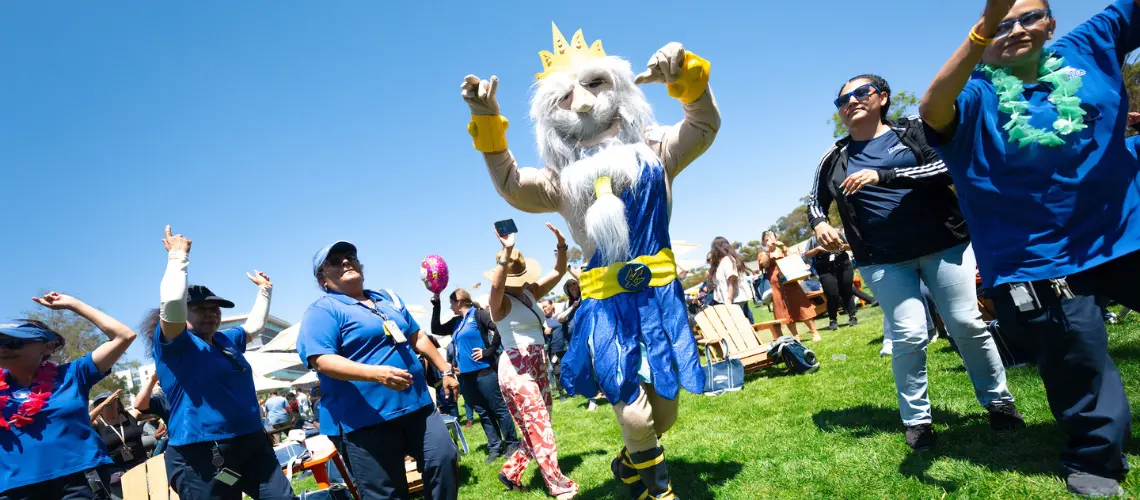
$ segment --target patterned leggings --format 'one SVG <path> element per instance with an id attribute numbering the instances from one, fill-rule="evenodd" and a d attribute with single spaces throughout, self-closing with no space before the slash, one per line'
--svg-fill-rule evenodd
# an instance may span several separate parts
<path id="1" fill-rule="evenodd" d="M 549 407 L 552 403 L 546 359 L 542 345 L 534 345 L 519 349 L 506 349 L 499 362 L 499 382 L 503 397 L 521 435 L 520 446 L 507 460 L 500 472 L 512 482 L 518 484 L 531 460 L 537 461 L 542 476 L 551 495 L 556 496 L 578 493 L 578 485 L 562 473 L 558 465 L 555 438 L 551 425 Z"/>

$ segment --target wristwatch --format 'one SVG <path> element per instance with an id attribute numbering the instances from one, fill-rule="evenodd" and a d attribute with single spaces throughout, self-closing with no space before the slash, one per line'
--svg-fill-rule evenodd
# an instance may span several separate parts
<path id="1" fill-rule="evenodd" d="M 444 377 L 449 376 L 454 376 L 454 369 L 448 369 L 447 371 L 443 372 L 442 376 Z"/>

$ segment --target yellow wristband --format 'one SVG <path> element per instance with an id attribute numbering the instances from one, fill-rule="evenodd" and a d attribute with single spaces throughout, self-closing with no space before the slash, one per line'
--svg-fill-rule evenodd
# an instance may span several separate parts
<path id="1" fill-rule="evenodd" d="M 507 149 L 507 142 L 505 133 L 509 125 L 508 120 L 500 115 L 472 115 L 467 129 L 473 140 L 473 145 L 476 150 L 485 153 L 501 152 Z"/>
<path id="2" fill-rule="evenodd" d="M 985 47 L 991 44 L 993 39 L 984 37 L 978 34 L 974 28 L 972 28 L 969 34 L 969 38 L 970 42 L 981 47 Z"/>
<path id="3" fill-rule="evenodd" d="M 594 186 L 596 198 L 600 198 L 606 195 L 612 195 L 612 187 L 611 178 L 607 176 L 602 176 L 595 179 Z"/>
<path id="4" fill-rule="evenodd" d="M 684 104 L 689 104 L 700 98 L 704 93 L 708 86 L 710 63 L 706 60 L 690 52 L 686 52 L 680 77 L 674 82 L 667 84 L 668 94 Z"/>

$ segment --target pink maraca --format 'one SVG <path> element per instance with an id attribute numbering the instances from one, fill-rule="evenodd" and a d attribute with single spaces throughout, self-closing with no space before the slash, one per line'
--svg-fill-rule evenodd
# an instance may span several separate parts
<path id="1" fill-rule="evenodd" d="M 428 255 L 421 263 L 421 270 L 420 268 L 421 279 L 429 291 L 435 294 L 439 294 L 446 289 L 449 278 L 449 274 L 447 265 L 443 259 L 437 255 Z"/>

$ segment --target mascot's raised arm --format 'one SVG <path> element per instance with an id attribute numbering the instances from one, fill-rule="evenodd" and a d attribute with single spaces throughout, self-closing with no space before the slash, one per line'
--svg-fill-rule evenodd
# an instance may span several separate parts
<path id="1" fill-rule="evenodd" d="M 645 72 L 635 75 L 628 60 L 606 55 L 599 40 L 588 46 L 580 29 L 568 43 L 555 26 L 553 52 L 541 51 L 542 68 L 529 109 L 545 169 L 519 168 L 506 143 L 507 119 L 501 116 L 496 96 L 498 77 L 483 80 L 471 74 L 464 79 L 461 92 L 473 115 L 468 126 L 476 150 L 482 152 L 497 192 L 512 206 L 529 213 L 560 212 L 588 261 L 581 275 L 582 303 L 574 319 L 572 344 L 562 363 L 562 383 L 571 394 L 596 395 L 600 389 L 612 404 L 622 430 L 625 446 L 612 463 L 614 475 L 630 488 L 634 498 L 673 498 L 659 437 L 676 420 L 679 388 L 701 394 L 704 383 L 668 233 L 672 180 L 711 145 L 721 120 L 708 84 L 709 62 L 671 42 L 652 55 Z M 638 84 L 663 83 L 684 108 L 684 120 L 673 126 L 657 126 L 652 110 Z"/>

